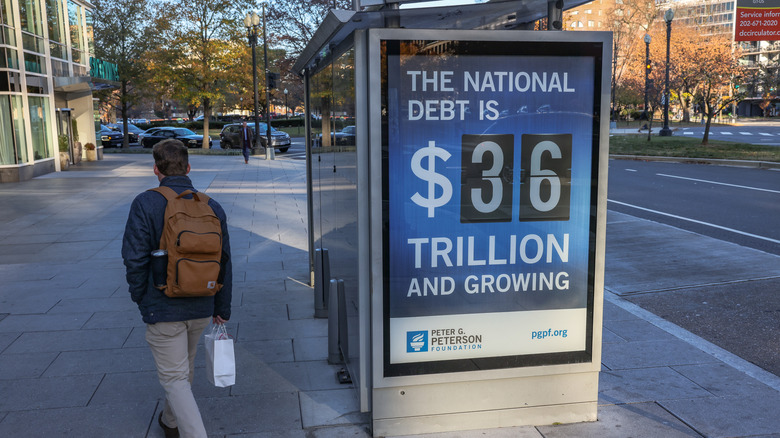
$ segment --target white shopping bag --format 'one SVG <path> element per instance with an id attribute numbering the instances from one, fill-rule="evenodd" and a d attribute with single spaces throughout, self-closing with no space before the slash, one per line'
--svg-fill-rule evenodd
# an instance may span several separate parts
<path id="1" fill-rule="evenodd" d="M 233 340 L 227 333 L 224 324 L 215 324 L 211 332 L 205 335 L 206 364 L 206 368 L 208 375 L 208 380 L 217 387 L 227 387 L 235 384 L 235 361 Z"/>

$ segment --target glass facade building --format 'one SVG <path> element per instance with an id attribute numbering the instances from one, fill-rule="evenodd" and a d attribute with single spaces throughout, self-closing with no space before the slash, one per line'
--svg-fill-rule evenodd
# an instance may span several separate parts
<path id="1" fill-rule="evenodd" d="M 92 19 L 91 4 L 75 0 L 0 0 L 0 182 L 23 181 L 42 174 L 60 170 L 59 152 L 67 150 L 72 161 L 74 141 L 95 142 L 92 88 L 89 72 L 89 63 L 93 45 L 91 26 Z"/>

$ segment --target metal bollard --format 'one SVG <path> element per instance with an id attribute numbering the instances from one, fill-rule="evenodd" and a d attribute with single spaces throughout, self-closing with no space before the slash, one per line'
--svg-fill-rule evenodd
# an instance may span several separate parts
<path id="1" fill-rule="evenodd" d="M 314 314 L 315 318 L 328 318 L 328 295 L 330 276 L 330 270 L 328 250 L 324 248 L 319 248 L 315 250 L 314 277 Z"/>
<path id="2" fill-rule="evenodd" d="M 338 279 L 337 287 L 338 325 L 338 340 L 339 346 L 344 362 L 349 361 L 349 353 L 348 348 L 349 342 L 347 324 L 347 309 L 344 283 L 343 279 Z"/>
<path id="3" fill-rule="evenodd" d="M 340 307 L 338 304 L 338 284 L 343 282 L 335 279 L 331 279 L 329 285 L 330 292 L 329 293 L 328 320 L 328 364 L 339 364 L 343 362 L 339 348 L 339 342 L 340 314 L 339 316 Z"/>

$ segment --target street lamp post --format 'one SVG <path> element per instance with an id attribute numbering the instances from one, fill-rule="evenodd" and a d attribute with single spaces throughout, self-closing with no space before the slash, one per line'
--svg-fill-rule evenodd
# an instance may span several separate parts
<path id="1" fill-rule="evenodd" d="M 289 115 L 288 100 L 287 101 L 288 93 L 288 89 L 285 88 L 283 92 L 284 92 L 285 100 L 285 118 L 288 119 L 289 119 Z"/>
<path id="2" fill-rule="evenodd" d="M 256 53 L 255 49 L 257 44 L 257 37 L 258 27 L 260 23 L 260 18 L 256 12 L 247 13 L 244 19 L 244 23 L 247 28 L 247 34 L 252 53 L 253 81 L 254 103 L 254 122 L 255 126 L 254 147 L 257 147 L 259 132 L 259 117 L 258 108 L 259 98 L 258 87 L 257 70 Z"/>
<path id="3" fill-rule="evenodd" d="M 266 160 L 275 160 L 275 151 L 271 139 L 270 105 L 269 74 L 268 66 L 267 45 L 266 20 L 265 9 L 265 2 L 262 6 L 263 40 L 264 60 L 265 79 L 266 101 L 266 107 Z"/>
<path id="4" fill-rule="evenodd" d="M 648 129 L 648 139 L 650 139 L 650 132 L 652 124 L 651 120 L 652 114 L 648 112 L 648 102 L 649 80 L 649 75 L 651 67 L 649 55 L 650 53 L 649 49 L 651 41 L 651 36 L 647 33 L 644 38 L 644 41 L 646 45 L 645 79 L 644 94 L 644 105 L 645 119 L 647 123 Z"/>
<path id="5" fill-rule="evenodd" d="M 674 15 L 672 8 L 666 10 L 664 16 L 667 26 L 667 37 L 666 41 L 667 45 L 666 50 L 666 62 L 665 81 L 664 104 L 664 125 L 659 134 L 661 136 L 672 136 L 672 132 L 668 124 L 668 115 L 670 95 L 669 90 L 670 53 L 670 44 L 671 26 Z"/>

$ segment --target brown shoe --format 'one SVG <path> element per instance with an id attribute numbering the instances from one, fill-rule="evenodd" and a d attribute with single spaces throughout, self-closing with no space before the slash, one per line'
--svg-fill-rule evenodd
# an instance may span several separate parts
<path id="1" fill-rule="evenodd" d="M 162 413 L 161 411 L 158 417 L 158 422 L 162 429 L 163 429 L 165 437 L 168 438 L 179 438 L 179 433 L 178 428 L 172 428 L 165 425 L 162 420 Z"/>

